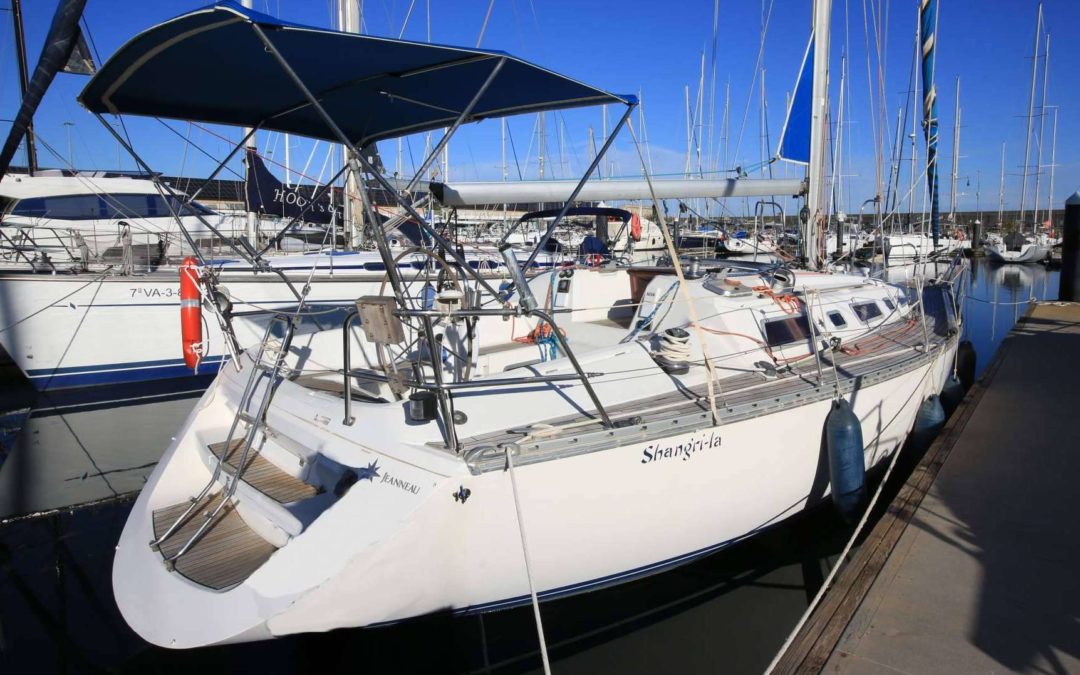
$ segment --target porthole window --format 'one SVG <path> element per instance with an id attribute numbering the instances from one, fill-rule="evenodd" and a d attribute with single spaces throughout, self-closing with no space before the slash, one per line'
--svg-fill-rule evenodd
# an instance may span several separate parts
<path id="1" fill-rule="evenodd" d="M 867 323 L 876 318 L 882 316 L 882 312 L 876 302 L 865 302 L 851 305 L 860 322 Z"/>
<path id="2" fill-rule="evenodd" d="M 827 315 L 832 325 L 837 328 L 843 328 L 847 326 L 847 323 L 841 312 L 833 310 L 835 311 L 829 311 Z"/>
<path id="3" fill-rule="evenodd" d="M 804 342 L 810 337 L 810 331 L 806 315 L 798 315 L 790 317 L 765 321 L 764 326 L 767 343 L 771 347 L 776 347 L 797 342 Z"/>

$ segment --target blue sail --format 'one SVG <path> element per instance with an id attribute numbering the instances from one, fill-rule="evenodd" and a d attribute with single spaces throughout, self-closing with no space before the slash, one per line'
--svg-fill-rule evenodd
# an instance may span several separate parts
<path id="1" fill-rule="evenodd" d="M 801 66 L 780 138 L 777 157 L 787 161 L 808 165 L 810 157 L 811 111 L 813 79 L 813 58 L 814 38 L 812 34 Z"/>
<path id="2" fill-rule="evenodd" d="M 922 0 L 920 10 L 920 21 L 922 60 L 923 102 L 923 126 L 927 149 L 927 179 L 930 201 L 931 229 L 935 248 L 937 247 L 940 235 L 939 194 L 937 164 L 938 122 L 936 93 L 934 82 L 936 51 L 937 0 Z"/>

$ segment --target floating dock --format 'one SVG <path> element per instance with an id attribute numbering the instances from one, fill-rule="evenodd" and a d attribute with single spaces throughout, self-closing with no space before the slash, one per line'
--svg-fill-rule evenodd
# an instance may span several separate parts
<path id="1" fill-rule="evenodd" d="M 1034 306 L 1010 333 L 980 381 L 975 384 L 933 445 L 781 658 L 773 673 L 887 673 L 1080 672 L 1080 421 L 1080 303 L 1045 303 Z"/>

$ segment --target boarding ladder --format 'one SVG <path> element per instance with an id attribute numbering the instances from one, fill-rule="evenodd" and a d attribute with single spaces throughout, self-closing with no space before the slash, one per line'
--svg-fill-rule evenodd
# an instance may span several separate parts
<path id="1" fill-rule="evenodd" d="M 206 504 L 205 499 L 224 472 L 226 479 L 221 497 L 212 510 L 202 513 L 203 521 L 190 536 L 187 541 L 170 555 L 163 555 L 166 566 L 171 570 L 175 568 L 175 562 L 199 542 L 226 505 L 230 504 L 248 464 L 248 457 L 263 425 L 266 413 L 280 383 L 285 377 L 285 364 L 299 317 L 276 313 L 269 321 L 262 340 L 254 357 L 249 375 L 226 439 L 214 456 L 217 461 L 212 476 L 199 494 L 191 499 L 191 503 L 160 536 L 150 542 L 151 549 L 161 552 L 162 544 L 176 533 L 189 519 L 195 509 Z M 232 473 L 225 470 L 226 458 L 238 454 L 240 459 Z M 274 328 L 282 325 L 281 338 L 274 335 Z M 258 402 L 254 407 L 254 414 L 250 411 L 258 393 Z M 240 448 L 234 447 L 234 440 L 240 440 Z M 258 387 L 261 381 L 265 381 L 265 387 Z"/>

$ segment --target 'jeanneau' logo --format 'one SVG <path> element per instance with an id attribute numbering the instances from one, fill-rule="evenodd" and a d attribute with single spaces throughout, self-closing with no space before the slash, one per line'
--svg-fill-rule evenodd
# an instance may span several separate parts
<path id="1" fill-rule="evenodd" d="M 387 473 L 382 476 L 381 484 L 388 484 L 392 486 L 409 492 L 413 494 L 419 494 L 420 490 L 420 486 L 399 478 L 394 477 Z"/>

